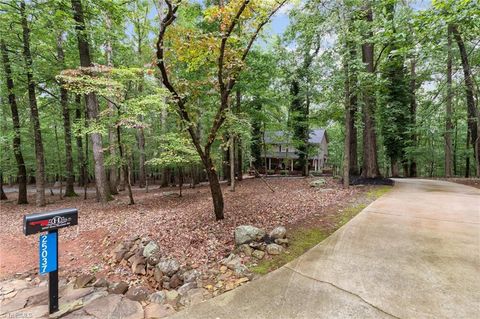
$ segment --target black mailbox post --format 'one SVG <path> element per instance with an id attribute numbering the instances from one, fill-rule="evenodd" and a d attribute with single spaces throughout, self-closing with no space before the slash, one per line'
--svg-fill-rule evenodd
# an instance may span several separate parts
<path id="1" fill-rule="evenodd" d="M 23 221 L 23 230 L 25 235 L 30 235 L 45 232 L 49 233 L 40 236 L 39 257 L 39 274 L 49 273 L 49 312 L 51 314 L 59 310 L 58 301 L 58 229 L 66 227 L 73 226 L 78 224 L 78 209 L 63 209 L 61 210 L 25 215 Z"/>

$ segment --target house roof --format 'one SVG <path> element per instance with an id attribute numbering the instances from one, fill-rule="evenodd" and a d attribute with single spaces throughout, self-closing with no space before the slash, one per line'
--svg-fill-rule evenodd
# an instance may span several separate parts
<path id="1" fill-rule="evenodd" d="M 268 131 L 265 135 L 265 143 L 270 144 L 291 144 L 292 135 L 290 132 L 280 131 Z M 325 137 L 328 143 L 328 138 L 325 129 L 319 128 L 321 129 L 316 129 L 310 130 L 310 134 L 308 142 L 314 144 L 320 144 Z"/>

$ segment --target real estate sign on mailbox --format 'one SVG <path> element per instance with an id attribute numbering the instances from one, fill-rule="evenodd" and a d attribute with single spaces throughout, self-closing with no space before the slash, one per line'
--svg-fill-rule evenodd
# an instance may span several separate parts
<path id="1" fill-rule="evenodd" d="M 40 236 L 39 255 L 39 269 L 40 274 L 45 274 L 57 270 L 57 235 L 56 231 L 51 233 L 45 234 Z"/>

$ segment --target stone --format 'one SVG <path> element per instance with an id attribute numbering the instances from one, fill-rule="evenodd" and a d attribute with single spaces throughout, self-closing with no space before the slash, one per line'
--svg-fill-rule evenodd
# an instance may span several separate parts
<path id="1" fill-rule="evenodd" d="M 260 260 L 263 259 L 263 258 L 265 254 L 266 253 L 260 250 L 254 250 L 252 254 L 253 257 Z"/>
<path id="2" fill-rule="evenodd" d="M 196 282 L 188 282 L 190 283 L 186 283 L 179 288 L 177 290 L 179 294 L 183 295 L 190 290 L 196 288 L 197 286 Z"/>
<path id="3" fill-rule="evenodd" d="M 146 273 L 145 265 L 143 264 L 132 264 L 132 272 L 135 274 L 145 275 Z"/>
<path id="4" fill-rule="evenodd" d="M 176 274 L 174 274 L 171 278 L 169 282 L 169 284 L 171 289 L 175 289 L 181 285 L 183 283 L 179 276 Z"/>
<path id="5" fill-rule="evenodd" d="M 257 240 L 259 240 L 266 235 L 265 231 L 256 227 L 248 225 L 244 225 L 236 227 L 235 232 L 234 231 L 235 242 L 237 246 Z"/>
<path id="6" fill-rule="evenodd" d="M 164 303 L 166 299 L 166 295 L 164 291 L 158 291 L 151 294 L 148 299 L 151 303 L 162 304 Z"/>
<path id="7" fill-rule="evenodd" d="M 179 293 L 175 290 L 170 290 L 166 292 L 166 300 L 169 301 L 178 301 L 178 300 L 180 297 Z"/>
<path id="8" fill-rule="evenodd" d="M 238 251 L 242 252 L 247 256 L 251 256 L 253 251 L 253 247 L 252 249 L 248 244 L 243 244 L 239 246 Z"/>
<path id="9" fill-rule="evenodd" d="M 0 316 L 7 313 L 13 312 L 20 309 L 24 308 L 27 304 L 28 300 L 38 295 L 45 296 L 45 294 L 48 298 L 48 292 L 47 287 L 36 287 L 29 289 L 24 289 L 17 294 L 14 298 L 7 300 L 7 302 L 2 302 L 0 309 Z"/>
<path id="10" fill-rule="evenodd" d="M 220 267 L 220 271 L 221 273 L 225 273 L 226 272 L 228 268 L 227 267 L 223 265 L 223 266 Z"/>
<path id="11" fill-rule="evenodd" d="M 4 282 L 2 282 L 0 288 L 0 296 L 4 296 L 4 295 L 12 293 L 13 291 L 17 291 L 17 292 L 30 287 L 30 286 L 26 281 L 15 279 L 12 280 Z"/>
<path id="12" fill-rule="evenodd" d="M 147 264 L 152 266 L 156 266 L 159 263 L 160 259 L 160 254 L 159 252 L 151 255 L 147 258 Z"/>
<path id="13" fill-rule="evenodd" d="M 248 245 L 255 250 L 259 250 L 264 251 L 266 246 L 267 245 L 263 242 L 253 242 Z"/>
<path id="14" fill-rule="evenodd" d="M 225 266 L 229 269 L 233 271 L 237 277 L 241 277 L 245 276 L 249 273 L 248 268 L 244 265 L 242 263 L 241 259 L 232 254 L 229 257 L 223 261 L 226 261 Z"/>
<path id="15" fill-rule="evenodd" d="M 266 250 L 268 254 L 273 255 L 277 255 L 281 254 L 284 250 L 285 249 L 281 246 L 277 244 L 272 243 L 272 244 L 267 245 Z"/>
<path id="16" fill-rule="evenodd" d="M 185 295 L 184 294 L 180 300 L 180 304 L 184 306 L 191 306 L 199 303 L 203 301 L 204 301 L 204 295 L 207 291 L 203 288 L 197 288 L 190 290 L 189 290 Z"/>
<path id="17" fill-rule="evenodd" d="M 162 288 L 168 290 L 170 289 L 170 283 L 168 282 L 163 282 L 162 284 Z"/>
<path id="18" fill-rule="evenodd" d="M 94 276 L 90 274 L 83 274 L 76 278 L 74 286 L 74 288 L 78 289 L 79 288 L 83 288 L 87 286 L 87 285 L 95 280 L 95 276 Z"/>
<path id="19" fill-rule="evenodd" d="M 144 312 L 142 307 L 140 303 L 136 301 L 129 300 L 123 296 L 116 294 L 111 294 L 103 298 L 99 298 L 90 303 L 83 308 L 86 314 L 90 315 L 97 318 L 111 318 L 134 319 L 144 319 Z"/>
<path id="20" fill-rule="evenodd" d="M 234 269 L 234 274 L 235 272 L 236 277 L 243 277 L 249 275 L 249 273 L 250 273 L 248 269 L 245 265 L 241 264 Z"/>
<path id="21" fill-rule="evenodd" d="M 286 237 L 287 230 L 286 229 L 286 228 L 282 226 L 279 226 L 275 228 L 269 233 L 269 237 L 275 240 L 276 239 L 282 239 Z"/>
<path id="22" fill-rule="evenodd" d="M 148 242 L 148 244 L 144 247 L 143 252 L 143 256 L 146 258 L 148 258 L 153 255 L 157 253 L 159 253 L 160 249 L 156 242 L 152 240 L 153 241 Z"/>
<path id="23" fill-rule="evenodd" d="M 287 238 L 284 238 L 280 239 L 276 239 L 275 242 L 276 244 L 283 245 L 288 245 L 289 242 Z"/>
<path id="24" fill-rule="evenodd" d="M 163 273 L 157 268 L 155 268 L 154 273 L 154 278 L 157 283 L 162 283 L 163 279 Z"/>
<path id="25" fill-rule="evenodd" d="M 98 279 L 93 283 L 93 287 L 108 287 L 108 281 L 104 278 L 100 278 Z"/>
<path id="26" fill-rule="evenodd" d="M 17 310 L 18 311 L 7 313 L 9 314 L 4 317 L 3 315 L 2 318 L 48 318 L 49 308 L 48 310 L 48 305 L 37 305 Z"/>
<path id="27" fill-rule="evenodd" d="M 128 250 L 129 248 L 128 249 L 124 243 L 119 243 L 112 251 L 112 253 L 118 252 L 124 250 Z"/>
<path id="28" fill-rule="evenodd" d="M 94 288 L 92 287 L 86 287 L 84 288 L 74 289 L 70 290 L 66 290 L 64 294 L 61 294 L 60 303 L 70 303 L 74 301 L 82 298 L 94 292 Z"/>
<path id="29" fill-rule="evenodd" d="M 83 307 L 84 303 L 80 300 L 76 300 L 66 303 L 59 303 L 59 310 L 52 314 L 48 317 L 54 319 L 59 318 L 65 316 L 65 315 L 70 313 Z"/>
<path id="30" fill-rule="evenodd" d="M 123 258 L 124 260 L 125 255 L 127 252 L 127 250 L 120 250 L 122 251 L 114 252 L 113 251 L 112 256 L 116 262 L 120 262 Z"/>
<path id="31" fill-rule="evenodd" d="M 108 292 L 105 290 L 99 290 L 101 291 L 96 291 L 84 297 L 83 300 L 84 305 L 85 305 L 99 298 L 100 298 L 104 297 L 108 295 Z"/>
<path id="32" fill-rule="evenodd" d="M 160 271 L 168 276 L 171 276 L 177 272 L 180 268 L 180 264 L 174 259 L 168 259 L 164 258 L 166 259 L 161 259 L 157 265 L 156 266 Z"/>
<path id="33" fill-rule="evenodd" d="M 129 289 L 128 290 L 125 295 L 128 299 L 136 301 L 144 301 L 148 299 L 149 295 L 149 291 L 146 287 L 140 286 L 136 286 Z"/>
<path id="34" fill-rule="evenodd" d="M 235 287 L 233 283 L 229 282 L 225 285 L 225 291 L 229 291 L 234 289 Z"/>
<path id="35" fill-rule="evenodd" d="M 167 304 L 159 305 L 161 304 L 151 303 L 145 307 L 144 312 L 145 319 L 149 319 L 164 318 L 169 316 L 175 313 L 175 309 L 171 305 Z"/>
<path id="36" fill-rule="evenodd" d="M 198 270 L 194 269 L 193 270 L 189 270 L 184 273 L 183 275 L 183 279 L 184 283 L 187 283 L 194 282 L 199 278 L 201 274 Z"/>
<path id="37" fill-rule="evenodd" d="M 123 258 L 124 260 L 128 260 L 133 256 L 136 254 L 133 252 L 128 251 L 124 254 Z"/>
<path id="38" fill-rule="evenodd" d="M 109 286 L 108 291 L 113 294 L 123 294 L 127 291 L 129 286 L 128 285 L 126 282 L 122 281 L 119 282 L 115 283 L 114 283 Z"/>
<path id="39" fill-rule="evenodd" d="M 318 178 L 320 179 L 317 179 L 309 183 L 310 187 L 321 187 L 325 185 L 326 184 L 326 180 L 322 178 Z"/>

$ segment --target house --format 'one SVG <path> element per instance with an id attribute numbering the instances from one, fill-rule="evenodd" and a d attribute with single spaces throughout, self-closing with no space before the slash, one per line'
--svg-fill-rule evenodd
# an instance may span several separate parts
<path id="1" fill-rule="evenodd" d="M 262 157 L 266 159 L 268 170 L 288 170 L 292 171 L 301 169 L 297 165 L 296 161 L 299 157 L 298 152 L 293 145 L 291 134 L 281 131 L 265 132 L 265 144 L 266 154 L 262 150 Z M 311 149 L 311 153 L 308 158 L 310 171 L 321 171 L 326 165 L 328 158 L 328 138 L 325 129 L 314 129 L 310 131 L 309 142 Z"/>

